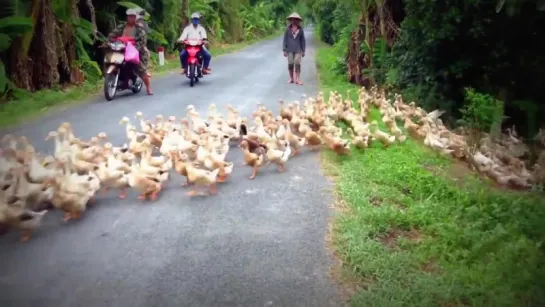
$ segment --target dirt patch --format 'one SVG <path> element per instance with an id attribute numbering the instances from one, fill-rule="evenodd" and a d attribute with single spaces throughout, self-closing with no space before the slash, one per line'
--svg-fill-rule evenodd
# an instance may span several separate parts
<path id="1" fill-rule="evenodd" d="M 399 201 L 394 199 L 385 199 L 381 197 L 377 196 L 371 196 L 368 201 L 371 205 L 375 207 L 379 207 L 383 205 L 386 202 L 392 204 L 401 210 L 405 210 L 407 206 Z"/>
<path id="2" fill-rule="evenodd" d="M 443 176 L 448 178 L 452 180 L 458 187 L 462 187 L 466 186 L 468 182 L 471 177 L 475 178 L 479 178 L 483 183 L 490 184 L 490 180 L 485 176 L 469 168 L 468 164 L 462 161 L 452 160 L 452 163 L 448 167 L 444 168 L 440 168 L 436 165 L 424 164 L 423 168 L 438 176 Z"/>
<path id="3" fill-rule="evenodd" d="M 421 265 L 421 270 L 427 273 L 436 273 L 440 271 L 440 268 L 436 261 L 433 259 L 431 259 Z"/>
<path id="4" fill-rule="evenodd" d="M 459 161 L 453 160 L 451 164 L 445 169 L 439 169 L 436 165 L 428 164 L 424 164 L 423 167 L 427 170 L 431 172 L 436 175 L 447 175 L 453 180 L 458 183 L 463 183 L 469 177 L 475 175 L 475 172 L 468 168 L 467 164 Z"/>
<path id="5" fill-rule="evenodd" d="M 408 195 L 412 194 L 412 192 L 410 188 L 411 187 L 404 186 L 406 187 L 401 187 L 400 190 L 404 195 Z"/>
<path id="6" fill-rule="evenodd" d="M 385 246 L 390 249 L 397 249 L 398 245 L 397 243 L 400 238 L 405 238 L 412 242 L 420 242 L 422 237 L 421 234 L 417 229 L 405 230 L 393 228 L 385 232 L 385 233 L 378 236 L 378 240 Z"/>
<path id="7" fill-rule="evenodd" d="M 333 196 L 334 200 L 332 204 L 330 206 L 335 212 L 345 214 L 351 211 L 351 209 L 347 203 L 335 193 L 333 191 Z"/>
<path id="8" fill-rule="evenodd" d="M 382 204 L 384 200 L 382 198 L 378 197 L 374 196 L 376 197 L 372 197 L 369 199 L 369 203 L 374 206 L 377 207 L 378 207 Z"/>

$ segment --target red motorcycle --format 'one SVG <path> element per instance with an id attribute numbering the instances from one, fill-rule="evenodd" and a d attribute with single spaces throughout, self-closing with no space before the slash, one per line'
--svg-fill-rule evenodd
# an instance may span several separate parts
<path id="1" fill-rule="evenodd" d="M 203 77 L 202 71 L 203 63 L 203 58 L 201 52 L 203 45 L 203 41 L 198 39 L 189 39 L 184 41 L 184 47 L 188 53 L 188 57 L 187 61 L 188 65 L 186 72 L 186 76 L 190 79 L 190 86 L 193 87 L 195 83 L 199 83 L 199 79 Z"/>
<path id="2" fill-rule="evenodd" d="M 117 91 L 126 90 L 130 89 L 135 94 L 141 91 L 143 83 L 141 79 L 136 73 L 136 64 L 125 62 L 125 48 L 129 42 L 134 45 L 137 45 L 133 37 L 119 37 L 105 45 L 108 50 L 105 56 L 104 63 L 106 67 L 104 86 L 104 94 L 107 101 L 111 101 L 115 98 Z"/>

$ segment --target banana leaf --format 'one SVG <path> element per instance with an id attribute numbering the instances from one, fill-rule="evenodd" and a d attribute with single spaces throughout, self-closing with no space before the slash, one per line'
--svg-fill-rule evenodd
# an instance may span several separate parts
<path id="1" fill-rule="evenodd" d="M 32 30 L 33 24 L 31 18 L 25 17 L 12 16 L 10 17 L 0 18 L 0 31 L 5 34 L 12 34 L 17 35 L 25 33 Z"/>

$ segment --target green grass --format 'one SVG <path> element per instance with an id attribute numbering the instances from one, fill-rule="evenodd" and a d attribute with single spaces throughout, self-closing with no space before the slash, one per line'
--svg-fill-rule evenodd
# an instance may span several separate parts
<path id="1" fill-rule="evenodd" d="M 66 107 L 84 102 L 91 96 L 98 94 L 102 91 L 103 81 L 101 78 L 98 82 L 85 82 L 82 86 L 72 87 L 64 89 L 51 89 L 43 90 L 27 95 L 23 98 L 5 103 L 0 103 L 0 128 L 4 128 L 16 125 L 43 115 L 52 110 L 62 107 Z M 232 44 L 224 44 L 213 46 L 210 50 L 214 58 L 221 55 L 234 52 L 257 42 L 279 36 L 281 32 L 276 32 L 268 36 L 259 39 Z M 179 68 L 179 61 L 176 56 L 170 56 L 165 65 L 153 67 L 151 70 L 153 77 Z"/>
<path id="2" fill-rule="evenodd" d="M 352 306 L 396 307 L 400 306 L 537 306 L 545 304 L 545 259 L 543 242 L 545 238 L 545 198 L 537 194 L 503 191 L 478 178 L 461 164 L 439 156 L 416 142 L 410 140 L 403 144 L 384 149 L 376 143 L 366 151 L 354 149 L 349 157 L 341 157 L 327 151 L 323 155 L 324 166 L 336 182 L 336 193 L 342 208 L 333 224 L 332 244 L 342 264 L 341 277 L 356 281 L 358 286 L 350 301 Z M 329 47 L 321 47 L 317 54 L 321 88 L 326 95 L 332 89 L 344 94 L 347 89 L 352 89 L 352 99 L 356 99 L 356 87 L 347 83 L 345 78 L 333 75 L 332 68 L 336 56 Z M 376 109 L 373 116 L 380 122 Z"/>

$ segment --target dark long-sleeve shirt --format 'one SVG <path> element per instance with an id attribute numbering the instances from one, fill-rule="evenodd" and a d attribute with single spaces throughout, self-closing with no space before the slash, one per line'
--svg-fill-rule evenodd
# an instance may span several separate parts
<path id="1" fill-rule="evenodd" d="M 284 34 L 283 45 L 283 51 L 292 53 L 304 53 L 306 48 L 306 42 L 303 28 L 299 26 L 299 28 L 295 34 L 291 31 L 293 30 L 290 24 L 286 29 Z"/>

